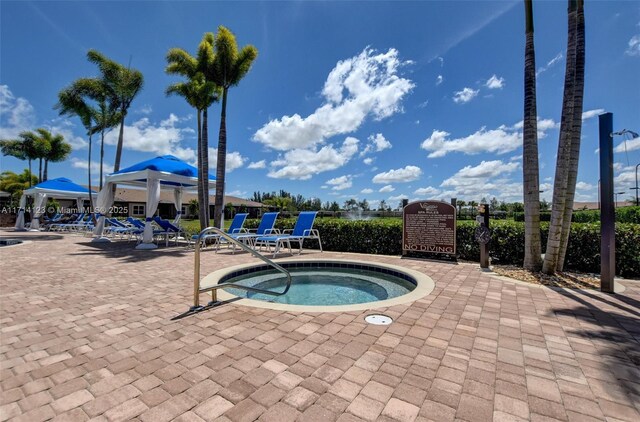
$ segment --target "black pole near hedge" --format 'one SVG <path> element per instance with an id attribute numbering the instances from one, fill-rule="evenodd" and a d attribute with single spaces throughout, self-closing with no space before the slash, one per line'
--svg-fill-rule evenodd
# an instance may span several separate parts
<path id="1" fill-rule="evenodd" d="M 601 211 L 600 215 L 601 223 L 601 269 L 600 271 L 601 291 L 609 293 L 614 293 L 615 261 L 615 212 L 613 198 L 613 114 L 609 112 L 599 115 L 599 143 L 600 165 L 600 195 Z"/>

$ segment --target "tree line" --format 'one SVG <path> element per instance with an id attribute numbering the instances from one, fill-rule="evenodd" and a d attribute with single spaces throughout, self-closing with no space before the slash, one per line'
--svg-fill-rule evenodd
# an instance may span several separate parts
<path id="1" fill-rule="evenodd" d="M 234 34 L 222 25 L 215 35 L 211 32 L 205 33 L 194 57 L 182 48 L 173 48 L 168 51 L 166 73 L 182 77 L 181 81 L 172 84 L 164 90 L 167 96 L 178 95 L 197 111 L 197 152 L 199 216 L 201 228 L 209 226 L 209 208 L 208 109 L 213 103 L 221 101 L 221 110 L 217 154 L 214 226 L 221 227 L 225 181 L 227 140 L 226 117 L 228 94 L 231 87 L 237 86 L 249 71 L 257 56 L 257 50 L 252 44 L 239 49 Z M 100 135 L 99 189 L 103 188 L 104 172 L 104 136 L 111 130 L 119 128 L 113 169 L 115 173 L 120 170 L 126 117 L 134 100 L 143 89 L 144 77 L 139 70 L 123 65 L 92 49 L 87 52 L 87 60 L 97 66 L 99 76 L 78 78 L 58 93 L 58 101 L 54 107 L 62 116 L 73 116 L 78 118 L 85 130 L 88 142 L 88 187 L 92 187 L 91 170 L 93 136 Z M 48 162 L 61 162 L 69 156 L 71 148 L 61 135 L 53 135 L 45 129 L 21 132 L 17 139 L 0 140 L 1 153 L 28 161 L 30 175 L 6 175 L 16 180 L 23 178 L 31 186 L 31 162 L 39 159 L 40 167 L 37 183 L 47 179 Z"/>

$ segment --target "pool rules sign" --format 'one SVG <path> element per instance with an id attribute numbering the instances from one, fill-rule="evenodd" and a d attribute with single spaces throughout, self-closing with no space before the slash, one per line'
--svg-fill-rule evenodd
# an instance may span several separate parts
<path id="1" fill-rule="evenodd" d="M 456 208 L 448 203 L 439 201 L 418 201 L 410 203 L 404 207 L 403 214 L 403 255 L 418 253 L 456 255 Z"/>

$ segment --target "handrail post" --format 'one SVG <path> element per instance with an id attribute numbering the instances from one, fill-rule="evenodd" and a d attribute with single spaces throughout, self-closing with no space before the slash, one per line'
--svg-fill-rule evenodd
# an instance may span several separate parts
<path id="1" fill-rule="evenodd" d="M 200 308 L 199 301 L 200 279 L 200 243 L 201 233 L 196 240 L 195 248 L 194 261 L 195 259 L 194 266 L 194 302 L 193 306 L 190 310 L 195 310 Z"/>
<path id="2" fill-rule="evenodd" d="M 200 251 L 201 241 L 204 235 L 209 232 L 213 232 L 235 245 L 236 244 L 242 249 L 257 257 L 280 272 L 284 273 L 287 279 L 287 283 L 283 292 L 276 292 L 245 286 L 228 283 L 219 284 L 203 291 L 211 290 L 212 300 L 210 303 L 215 303 L 217 300 L 217 290 L 221 288 L 229 287 L 276 296 L 281 296 L 287 293 L 291 286 L 292 278 L 290 272 L 278 264 L 267 258 L 258 252 L 219 229 L 214 227 L 208 227 L 201 231 L 198 236 L 195 244 L 194 265 L 194 305 L 190 308 L 189 312 L 197 312 L 204 308 L 199 304 L 200 284 Z"/>

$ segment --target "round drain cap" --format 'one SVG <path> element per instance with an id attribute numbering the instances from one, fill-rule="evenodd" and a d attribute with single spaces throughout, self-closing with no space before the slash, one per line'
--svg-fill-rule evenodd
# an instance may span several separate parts
<path id="1" fill-rule="evenodd" d="M 373 314 L 365 317 L 365 321 L 368 323 L 375 325 L 389 325 L 393 322 L 392 318 L 385 315 L 377 314 Z"/>

